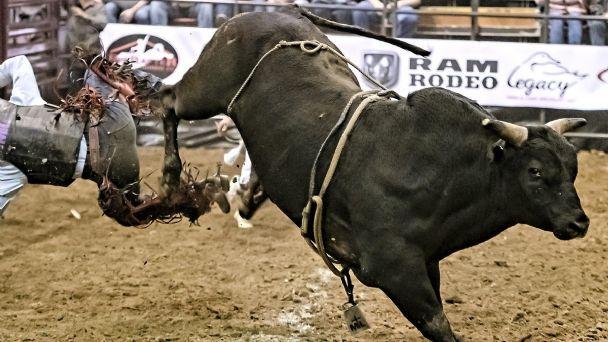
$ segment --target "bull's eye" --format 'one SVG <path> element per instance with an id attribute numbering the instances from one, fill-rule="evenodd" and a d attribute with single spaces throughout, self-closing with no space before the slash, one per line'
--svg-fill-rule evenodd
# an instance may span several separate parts
<path id="1" fill-rule="evenodd" d="M 541 177 L 541 173 L 540 169 L 536 168 L 531 168 L 528 170 L 531 175 L 535 177 Z"/>

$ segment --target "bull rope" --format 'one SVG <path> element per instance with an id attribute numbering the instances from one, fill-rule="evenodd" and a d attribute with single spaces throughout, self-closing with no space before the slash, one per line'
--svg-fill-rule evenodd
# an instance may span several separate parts
<path id="1" fill-rule="evenodd" d="M 323 198 L 333 178 L 343 151 L 351 132 L 363 111 L 371 103 L 381 100 L 399 99 L 401 98 L 395 91 L 389 90 L 335 49 L 327 44 L 314 40 L 304 41 L 281 41 L 261 57 L 252 69 L 250 73 L 232 99 L 227 108 L 227 113 L 231 114 L 236 101 L 250 82 L 257 69 L 264 59 L 274 52 L 285 47 L 299 47 L 304 53 L 312 55 L 324 50 L 330 52 L 349 65 L 353 67 L 366 78 L 381 90 L 361 91 L 353 95 L 343 110 L 337 122 L 323 142 L 316 156 L 312 167 L 309 188 L 309 200 L 302 213 L 301 233 L 307 243 L 322 259 L 331 272 L 340 278 L 348 297 L 348 302 L 355 305 L 352 282 L 349 273 L 350 268 L 345 263 L 341 263 L 329 255 L 325 250 L 322 225 L 323 211 Z M 331 137 L 335 135 L 344 122 L 354 102 L 359 98 L 363 98 L 352 115 L 340 137 L 318 195 L 314 195 L 316 172 L 319 158 Z M 313 242 L 310 236 L 309 219 L 313 201 L 316 206 L 313 218 Z M 342 270 L 338 270 L 335 264 L 342 264 Z"/>
<path id="2" fill-rule="evenodd" d="M 313 164 L 309 186 L 309 200 L 302 213 L 302 218 L 301 233 L 311 248 L 319 254 L 329 269 L 337 276 L 344 278 L 344 270 L 349 268 L 343 264 L 344 269 L 340 271 L 336 268 L 334 264 L 339 263 L 325 252 L 325 249 L 322 232 L 323 198 L 328 188 L 337 168 L 342 153 L 349 137 L 358 119 L 368 105 L 379 100 L 387 100 L 391 98 L 399 98 L 397 94 L 393 91 L 365 91 L 359 92 L 352 96 L 349 102 L 345 107 L 338 121 L 321 146 Z M 335 149 L 329 166 L 318 194 L 314 195 L 316 171 L 319 158 L 327 142 L 337 131 L 342 124 L 354 101 L 361 97 L 363 99 L 349 120 L 347 125 L 341 135 Z M 311 211 L 313 201 L 316 206 L 313 218 L 313 235 L 315 242 L 311 242 L 309 231 L 309 218 Z"/>

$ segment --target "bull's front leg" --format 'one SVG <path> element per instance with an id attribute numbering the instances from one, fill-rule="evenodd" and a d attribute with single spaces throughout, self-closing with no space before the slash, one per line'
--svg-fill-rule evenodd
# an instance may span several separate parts
<path id="1" fill-rule="evenodd" d="M 442 302 L 440 290 L 440 275 L 439 262 L 433 261 L 427 263 L 427 271 L 429 279 L 434 290 L 436 296 L 440 304 L 442 304 Z"/>
<path id="2" fill-rule="evenodd" d="M 163 173 L 161 183 L 162 194 L 166 199 L 171 198 L 172 194 L 177 192 L 180 182 L 180 178 L 182 170 L 182 163 L 179 154 L 177 135 L 177 130 L 179 122 L 179 119 L 173 109 L 169 109 L 163 118 L 163 125 L 165 144 L 165 153 L 163 167 Z"/>
<path id="3" fill-rule="evenodd" d="M 443 310 L 441 301 L 437 294 L 439 290 L 439 274 L 438 263 L 428 263 L 423 257 L 415 255 L 398 255 L 381 252 L 379 256 L 367 256 L 364 269 L 370 270 L 368 274 L 378 286 L 395 304 L 409 321 L 427 338 L 433 341 L 444 342 L 459 341 L 452 331 L 448 320 Z M 411 251 L 416 247 L 408 246 L 405 250 Z M 387 248 L 383 251 L 394 250 L 391 248 Z"/>

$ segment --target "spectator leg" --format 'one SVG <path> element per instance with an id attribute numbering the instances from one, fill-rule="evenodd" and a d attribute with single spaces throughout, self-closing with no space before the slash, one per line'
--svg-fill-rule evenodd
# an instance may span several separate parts
<path id="1" fill-rule="evenodd" d="M 312 12 L 317 15 L 327 19 L 332 19 L 332 10 L 324 8 L 318 8 L 314 9 L 311 9 Z M 310 2 L 314 5 L 326 5 L 331 4 L 326 0 L 313 0 Z"/>
<path id="2" fill-rule="evenodd" d="M 606 45 L 606 25 L 604 21 L 588 21 L 590 40 L 592 45 L 602 46 Z"/>
<path id="3" fill-rule="evenodd" d="M 549 43 L 554 44 L 562 44 L 564 43 L 563 32 L 564 24 L 563 26 L 563 21 L 558 19 L 554 19 L 549 21 Z"/>
<path id="4" fill-rule="evenodd" d="M 582 42 L 583 29 L 582 20 L 570 19 L 568 21 L 568 43 L 574 45 L 580 45 Z M 575 17 L 580 16 L 580 14 L 574 14 L 574 13 L 570 16 Z"/>
<path id="5" fill-rule="evenodd" d="M 134 18 L 134 22 L 137 24 L 149 25 L 150 23 L 150 5 L 145 5 L 135 12 Z"/>
<path id="6" fill-rule="evenodd" d="M 117 23 L 120 12 L 120 7 L 114 2 L 109 2 L 104 5 L 108 24 L 109 23 Z"/>
<path id="7" fill-rule="evenodd" d="M 372 16 L 376 15 L 376 12 L 354 10 L 352 13 L 353 24 L 360 27 L 370 30 L 372 29 Z M 360 9 L 374 9 L 373 5 L 369 1 L 365 0 L 355 6 L 355 8 Z"/>
<path id="8" fill-rule="evenodd" d="M 395 37 L 406 38 L 413 37 L 416 31 L 418 19 L 418 14 L 400 12 L 401 10 L 405 10 L 409 11 L 414 9 L 408 6 L 404 6 L 399 8 L 397 12 L 396 18 Z"/>
<path id="9" fill-rule="evenodd" d="M 240 8 L 241 13 L 250 12 L 264 12 L 265 10 L 264 6 L 245 5 L 241 5 Z M 265 1 L 250 1 L 250 3 L 254 4 L 258 3 L 262 3 Z"/>
<path id="10" fill-rule="evenodd" d="M 267 11 L 267 7 L 265 6 L 254 6 L 253 12 L 265 12 Z M 253 3 L 263 3 L 267 2 L 264 0 L 260 0 L 262 1 L 256 0 L 258 1 L 253 1 Z"/>
<path id="11" fill-rule="evenodd" d="M 164 1 L 156 0 L 150 2 L 149 7 L 150 25 L 168 26 L 169 22 L 169 12 L 170 8 L 168 3 Z"/>
<path id="12" fill-rule="evenodd" d="M 334 20 L 340 23 L 342 23 L 352 25 L 353 23 L 353 18 L 352 11 L 348 9 L 335 9 L 337 10 L 333 10 L 332 15 Z M 353 1 L 345 4 L 351 6 L 355 6 L 357 3 Z"/>
<path id="13" fill-rule="evenodd" d="M 195 16 L 197 20 L 197 26 L 205 28 L 212 28 L 214 19 L 213 16 L 213 4 L 209 3 L 198 3 L 190 7 L 190 16 Z"/>
<path id="14" fill-rule="evenodd" d="M 215 24 L 216 26 L 220 26 L 222 24 L 231 17 L 233 16 L 233 5 L 229 4 L 217 4 L 215 7 Z"/>
<path id="15" fill-rule="evenodd" d="M 278 6 L 266 6 L 266 12 L 270 13 L 278 10 L 282 7 Z M 302 5 L 306 5 L 310 4 L 309 1 L 305 0 L 297 0 L 293 1 L 293 4 Z"/>

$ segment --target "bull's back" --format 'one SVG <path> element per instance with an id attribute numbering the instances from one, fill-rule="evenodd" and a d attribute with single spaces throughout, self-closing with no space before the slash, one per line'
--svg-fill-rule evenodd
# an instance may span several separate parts
<path id="1" fill-rule="evenodd" d="M 262 13 L 247 13 L 234 17 L 219 28 L 206 46 L 195 64 L 175 87 L 176 99 L 176 111 L 179 116 L 188 119 L 202 119 L 225 112 L 230 101 L 261 57 L 281 41 L 316 40 L 334 46 L 321 31 L 306 18 L 299 14 L 296 10 L 292 9 L 284 12 Z M 352 83 L 357 84 L 356 80 L 353 75 Z M 272 76 L 264 75 L 267 79 Z M 256 83 L 250 86 L 257 87 Z"/>

